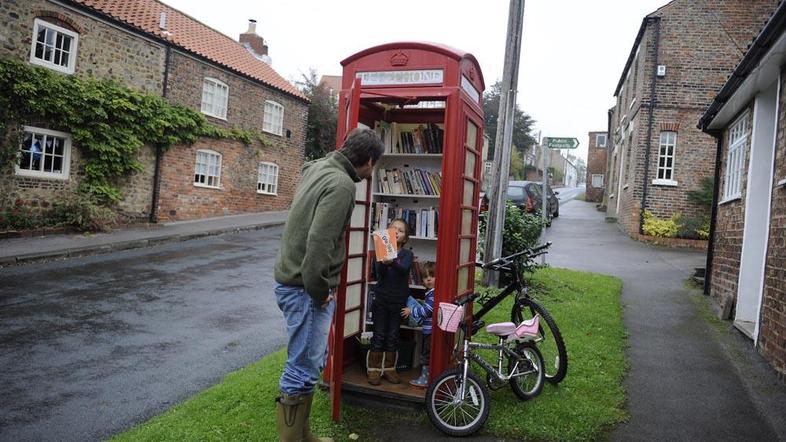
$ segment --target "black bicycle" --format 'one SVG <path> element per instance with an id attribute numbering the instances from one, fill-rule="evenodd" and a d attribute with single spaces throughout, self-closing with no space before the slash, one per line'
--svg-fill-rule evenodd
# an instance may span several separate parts
<path id="1" fill-rule="evenodd" d="M 515 325 L 539 315 L 540 317 L 539 336 L 536 340 L 537 346 L 542 354 L 544 361 L 545 378 L 548 383 L 557 384 L 566 377 L 568 365 L 568 356 L 565 344 L 556 322 L 544 306 L 531 296 L 522 274 L 524 264 L 534 264 L 534 258 L 547 253 L 547 249 L 551 246 L 551 241 L 540 246 L 526 250 L 485 263 L 477 262 L 476 266 L 489 270 L 495 270 L 506 274 L 510 281 L 503 291 L 491 298 L 479 301 L 483 307 L 477 312 L 473 312 L 473 323 L 472 330 L 473 334 L 485 325 L 481 318 L 509 295 L 515 293 L 516 298 L 511 311 L 511 320 Z"/>

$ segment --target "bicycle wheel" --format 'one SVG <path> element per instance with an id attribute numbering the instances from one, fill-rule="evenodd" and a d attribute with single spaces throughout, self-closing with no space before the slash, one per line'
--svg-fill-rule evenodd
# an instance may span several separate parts
<path id="1" fill-rule="evenodd" d="M 468 372 L 467 380 L 463 398 L 459 393 L 463 378 L 462 368 L 458 367 L 446 371 L 437 378 L 429 387 L 426 393 L 426 405 L 428 417 L 434 426 L 444 433 L 451 436 L 464 436 L 472 434 L 482 427 L 488 417 L 489 411 L 489 394 L 484 384 L 474 373 Z"/>
<path id="2" fill-rule="evenodd" d="M 537 342 L 538 348 L 543 356 L 545 380 L 550 383 L 556 384 L 562 381 L 567 374 L 568 362 L 568 356 L 564 341 L 555 321 L 544 307 L 536 301 L 530 298 L 523 298 L 514 303 L 511 315 L 511 321 L 518 325 L 524 320 L 532 318 L 535 314 L 539 314 L 541 318 L 540 325 L 540 337 Z"/>
<path id="3" fill-rule="evenodd" d="M 522 400 L 530 400 L 540 394 L 544 384 L 543 358 L 539 350 L 533 343 L 528 342 L 517 344 L 515 351 L 519 358 L 510 357 L 508 361 L 508 371 L 511 375 L 516 376 L 509 380 L 512 389 L 518 398 Z"/>

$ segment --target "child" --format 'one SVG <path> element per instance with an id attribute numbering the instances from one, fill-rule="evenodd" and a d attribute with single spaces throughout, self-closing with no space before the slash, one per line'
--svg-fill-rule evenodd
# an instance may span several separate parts
<path id="1" fill-rule="evenodd" d="M 430 353 L 430 338 L 432 331 L 432 318 L 434 299 L 435 273 L 436 267 L 435 262 L 425 262 L 421 267 L 423 274 L 423 280 L 424 286 L 428 289 L 425 294 L 424 303 L 422 304 L 410 297 L 408 304 L 401 312 L 402 317 L 411 317 L 423 327 L 422 334 L 421 359 L 422 367 L 420 377 L 410 381 L 410 384 L 417 387 L 426 387 L 428 384 Z"/>
<path id="2" fill-rule="evenodd" d="M 398 246 L 398 254 L 395 260 L 376 262 L 377 283 L 373 290 L 372 316 L 373 322 L 373 335 L 371 341 L 371 347 L 367 357 L 367 370 L 368 382 L 373 385 L 379 385 L 382 377 L 394 384 L 399 384 L 400 380 L 396 372 L 396 365 L 399 330 L 401 319 L 400 312 L 406 303 L 409 291 L 409 276 L 413 255 L 411 251 L 403 248 L 409 238 L 407 222 L 402 219 L 394 219 L 389 227 L 396 230 L 396 238 Z"/>

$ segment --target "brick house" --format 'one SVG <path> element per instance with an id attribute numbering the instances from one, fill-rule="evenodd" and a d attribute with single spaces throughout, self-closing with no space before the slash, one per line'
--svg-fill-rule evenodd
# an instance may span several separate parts
<path id="1" fill-rule="evenodd" d="M 604 194 L 607 165 L 607 140 L 608 132 L 589 132 L 588 153 L 586 177 L 586 184 L 585 199 L 589 202 L 602 202 Z"/>
<path id="2" fill-rule="evenodd" d="M 695 124 L 742 55 L 742 50 L 776 6 L 778 0 L 710 0 L 703 2 L 688 0 L 674 0 L 644 17 L 615 91 L 616 104 L 611 113 L 609 124 L 608 170 L 606 183 L 607 217 L 616 220 L 625 233 L 638 238 L 643 225 L 644 210 L 650 210 L 656 218 L 667 219 L 677 212 L 685 219 L 701 220 L 709 215 L 708 210 L 689 201 L 687 192 L 699 189 L 703 177 L 711 177 L 713 173 L 715 144 L 713 138 L 697 129 Z"/>
<path id="3" fill-rule="evenodd" d="M 256 34 L 253 20 L 238 42 L 178 11 L 155 0 L 4 0 L 0 6 L 0 56 L 17 58 L 68 75 L 118 80 L 128 87 L 147 93 L 162 96 L 171 103 L 184 105 L 204 114 L 209 123 L 226 128 L 240 128 L 261 133 L 265 141 L 247 145 L 237 141 L 202 138 L 192 145 L 173 146 L 164 153 L 146 145 L 137 156 L 144 169 L 124 179 L 120 184 L 124 196 L 118 208 L 127 220 L 180 220 L 241 213 L 288 209 L 291 202 L 303 159 L 308 101 L 304 95 L 271 68 L 264 39 Z M 79 146 L 71 145 L 69 129 L 54 122 L 26 127 L 19 165 L 0 172 L 0 209 L 18 199 L 40 208 L 74 191 L 82 178 Z M 63 154 L 56 158 L 58 166 L 47 171 L 31 152 L 34 139 L 50 141 L 62 147 Z"/>
<path id="4" fill-rule="evenodd" d="M 734 326 L 751 338 L 756 348 L 774 368 L 781 379 L 786 379 L 786 140 L 783 135 L 786 130 L 786 88 L 786 4 L 781 3 L 754 41 L 730 77 L 719 91 L 699 122 L 699 128 L 717 139 L 714 205 L 705 289 L 720 306 L 720 318 L 733 319 Z"/>

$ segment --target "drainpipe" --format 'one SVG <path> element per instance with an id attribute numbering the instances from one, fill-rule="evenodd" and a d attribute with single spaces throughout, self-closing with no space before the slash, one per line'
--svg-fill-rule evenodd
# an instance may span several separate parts
<path id="1" fill-rule="evenodd" d="M 641 207 L 639 217 L 639 234 L 643 234 L 644 216 L 644 212 L 646 208 L 648 190 L 650 159 L 651 141 L 653 128 L 654 110 L 656 103 L 656 86 L 658 59 L 660 31 L 660 16 L 648 19 L 655 24 L 654 51 L 654 57 L 652 73 L 648 122 L 647 137 L 645 153 L 644 175 L 643 188 L 641 202 Z"/>
<path id="2" fill-rule="evenodd" d="M 715 137 L 717 141 L 715 164 L 713 190 L 713 197 L 712 201 L 709 238 L 705 269 L 705 273 L 703 291 L 703 295 L 709 295 L 710 291 L 712 270 L 712 266 L 714 251 L 715 234 L 719 193 L 720 174 L 721 164 L 721 156 L 723 135 L 722 132 L 715 132 L 710 134 Z"/>
<path id="3" fill-rule="evenodd" d="M 163 149 L 161 145 L 155 145 L 155 161 L 153 183 L 153 188 L 149 223 L 158 223 L 158 206 L 160 195 L 160 176 L 161 162 L 163 153 Z M 166 45 L 165 66 L 163 84 L 162 97 L 166 99 L 168 92 L 168 80 L 171 56 L 171 45 Z"/>

